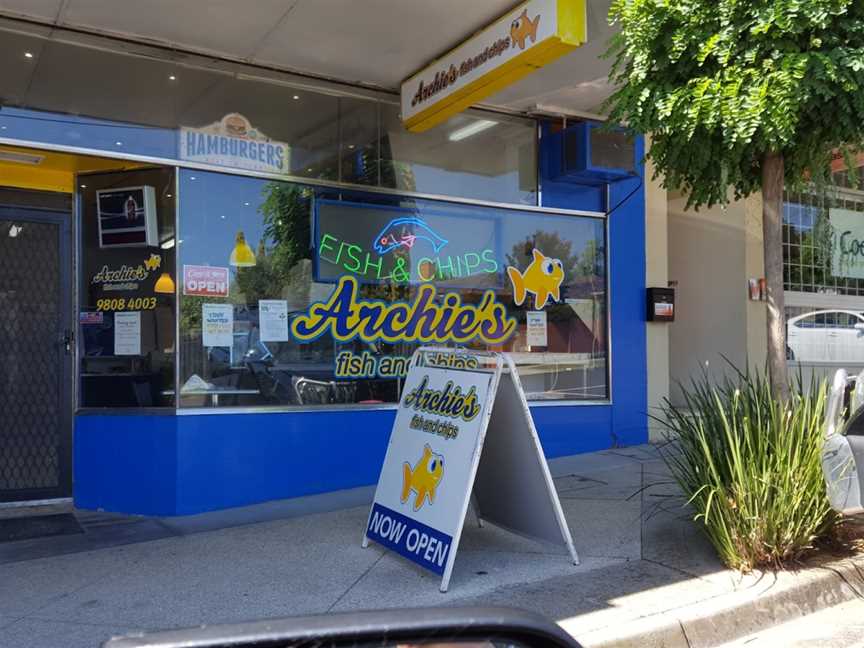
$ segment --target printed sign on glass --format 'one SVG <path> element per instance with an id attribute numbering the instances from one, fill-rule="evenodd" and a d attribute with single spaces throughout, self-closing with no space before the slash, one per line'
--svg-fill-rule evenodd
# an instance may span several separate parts
<path id="1" fill-rule="evenodd" d="M 136 356 L 141 355 L 141 312 L 118 312 L 114 314 L 114 355 L 119 356 Z"/>
<path id="2" fill-rule="evenodd" d="M 543 311 L 530 311 L 526 313 L 527 343 L 530 346 L 547 347 L 548 343 L 547 312 Z"/>
<path id="3" fill-rule="evenodd" d="M 183 294 L 189 296 L 216 297 L 229 297 L 229 268 L 221 267 L 190 265 L 183 265 Z"/>
<path id="4" fill-rule="evenodd" d="M 831 272 L 835 277 L 864 278 L 864 212 L 832 207 L 829 211 L 829 219 L 832 229 L 832 259 Z"/>
<path id="5" fill-rule="evenodd" d="M 288 306 L 286 300 L 259 300 L 259 318 L 260 340 L 263 342 L 285 342 L 289 340 L 288 319 Z"/>
<path id="6" fill-rule="evenodd" d="M 233 306 L 229 304 L 214 304 L 204 303 L 202 307 L 202 343 L 204 347 L 233 347 Z"/>
<path id="7" fill-rule="evenodd" d="M 273 140 L 254 127 L 246 117 L 238 113 L 230 113 L 217 122 L 201 128 L 182 127 L 179 131 L 179 159 L 189 161 L 212 164 L 240 169 L 276 173 L 288 173 L 290 149 L 287 144 Z"/>

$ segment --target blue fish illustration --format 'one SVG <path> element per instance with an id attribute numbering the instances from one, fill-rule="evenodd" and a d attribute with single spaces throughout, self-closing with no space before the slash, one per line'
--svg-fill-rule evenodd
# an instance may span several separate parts
<path id="1" fill-rule="evenodd" d="M 392 220 L 387 225 L 378 235 L 373 244 L 373 248 L 379 255 L 383 255 L 399 247 L 412 248 L 418 239 L 427 240 L 437 254 L 448 242 L 432 230 L 426 222 L 417 217 L 404 217 Z"/>

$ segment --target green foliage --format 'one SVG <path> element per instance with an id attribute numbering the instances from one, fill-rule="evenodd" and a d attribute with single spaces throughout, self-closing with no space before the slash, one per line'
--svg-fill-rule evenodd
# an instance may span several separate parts
<path id="1" fill-rule="evenodd" d="M 744 571 L 763 566 L 776 566 L 798 558 L 813 546 L 814 541 L 830 532 L 836 520 L 827 499 L 821 467 L 822 428 L 827 390 L 825 384 L 814 384 L 807 393 L 802 393 L 800 378 L 789 402 L 783 404 L 774 399 L 768 379 L 762 373 L 753 375 L 738 374 L 737 380 L 726 379 L 720 386 L 713 386 L 706 376 L 694 381 L 684 396 L 684 407 L 675 407 L 667 401 L 657 421 L 666 426 L 672 441 L 663 456 L 696 513 L 696 518 L 726 565 Z"/>
<path id="2" fill-rule="evenodd" d="M 652 136 L 650 155 L 667 188 L 686 190 L 693 206 L 727 202 L 731 187 L 737 200 L 761 188 L 761 160 L 767 152 L 781 153 L 785 161 L 786 183 L 790 188 L 826 175 L 832 150 L 860 148 L 864 139 L 864 0 L 613 0 L 609 17 L 622 31 L 612 39 L 608 55 L 615 60 L 609 78 L 619 88 L 608 101 L 611 120 Z"/>
<path id="3" fill-rule="evenodd" d="M 275 275 L 276 285 L 280 285 L 288 274 L 300 260 L 310 258 L 312 254 L 311 224 L 312 216 L 312 193 L 310 189 L 298 185 L 279 182 L 271 182 L 264 186 L 264 200 L 259 209 L 263 217 L 265 226 L 264 239 L 269 242 L 264 251 L 271 259 L 271 270 Z"/>

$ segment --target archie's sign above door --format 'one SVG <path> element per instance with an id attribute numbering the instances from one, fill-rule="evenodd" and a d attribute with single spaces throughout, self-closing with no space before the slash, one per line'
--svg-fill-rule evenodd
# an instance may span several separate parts
<path id="1" fill-rule="evenodd" d="M 401 87 L 401 115 L 407 129 L 414 132 L 425 131 L 587 42 L 585 0 L 530 0 L 507 13 L 492 24 L 406 80 Z"/>

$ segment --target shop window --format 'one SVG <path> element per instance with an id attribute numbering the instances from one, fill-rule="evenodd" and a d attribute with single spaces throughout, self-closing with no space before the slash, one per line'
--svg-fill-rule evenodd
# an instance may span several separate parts
<path id="1" fill-rule="evenodd" d="M 784 282 L 786 294 L 787 357 L 793 364 L 793 371 L 802 371 L 804 376 L 830 379 L 836 369 L 842 367 L 857 373 L 864 362 L 864 281 L 864 204 L 859 193 L 843 188 L 839 174 L 834 174 L 837 185 L 808 193 L 787 193 L 784 203 L 783 222 Z"/>
<path id="2" fill-rule="evenodd" d="M 234 169 L 506 203 L 536 205 L 538 201 L 536 121 L 477 110 L 468 110 L 424 133 L 409 133 L 400 121 L 398 105 L 330 83 L 316 91 L 312 80 L 249 67 L 241 74 L 236 66 L 189 55 L 178 61 L 163 50 L 138 46 L 135 54 L 111 51 L 115 43 L 90 40 L 87 46 L 53 38 L 2 31 L 0 58 L 11 62 L 0 76 L 0 97 L 4 97 L 0 125 L 5 138 L 204 164 Z M 25 50 L 34 53 L 33 60 L 20 57 Z"/>
<path id="3" fill-rule="evenodd" d="M 175 357 L 175 284 L 177 276 L 175 261 L 175 175 L 173 169 L 148 168 L 136 170 L 79 175 L 81 264 L 79 297 L 80 403 L 81 407 L 165 407 L 174 405 Z"/>
<path id="4" fill-rule="evenodd" d="M 787 291 L 859 297 L 864 297 L 864 203 L 859 195 L 839 189 L 819 194 L 788 194 L 784 203 L 783 215 L 784 286 Z"/>
<path id="5" fill-rule="evenodd" d="M 511 352 L 521 367 L 523 385 L 530 399 L 591 400 L 608 398 L 605 223 L 601 219 L 475 206 L 335 189 L 181 169 L 178 247 L 180 276 L 180 405 L 185 407 L 370 405 L 397 402 L 409 358 L 423 338 L 427 343 Z"/>

